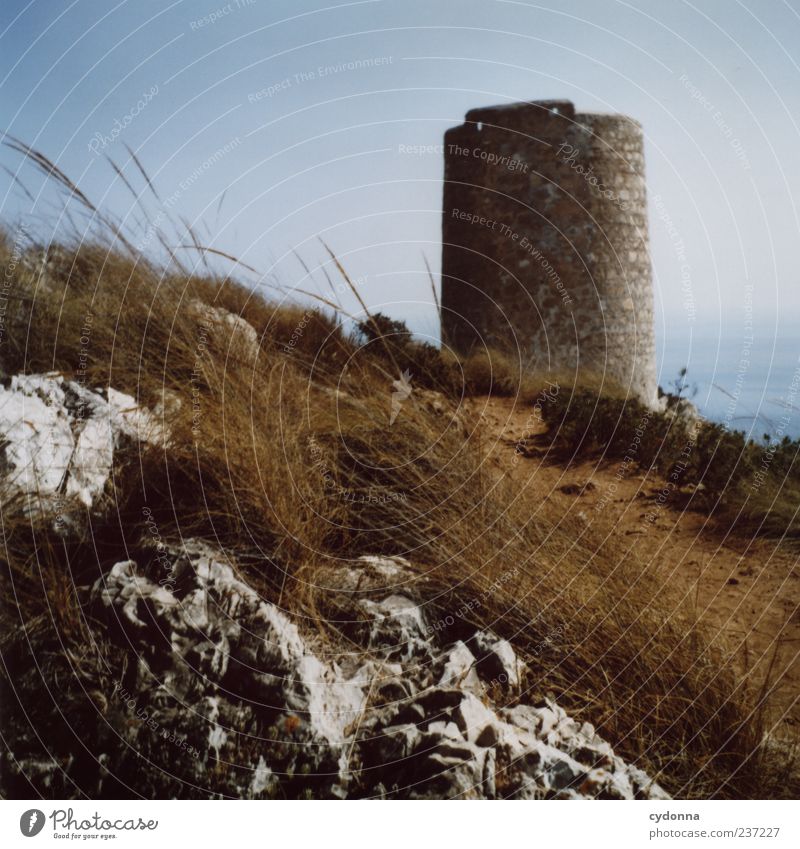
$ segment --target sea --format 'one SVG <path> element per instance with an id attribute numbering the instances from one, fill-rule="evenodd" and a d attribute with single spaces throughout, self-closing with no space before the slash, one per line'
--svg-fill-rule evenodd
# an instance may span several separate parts
<path id="1" fill-rule="evenodd" d="M 675 382 L 682 380 L 685 385 L 683 395 L 694 403 L 704 417 L 723 424 L 731 430 L 742 430 L 753 439 L 762 440 L 766 434 L 771 438 L 800 438 L 800 334 L 784 332 L 781 336 L 769 331 L 725 336 L 709 328 L 699 327 L 680 340 L 664 338 L 658 344 L 659 385 L 667 391 L 675 391 Z M 685 367 L 686 373 L 683 379 L 678 375 Z"/>

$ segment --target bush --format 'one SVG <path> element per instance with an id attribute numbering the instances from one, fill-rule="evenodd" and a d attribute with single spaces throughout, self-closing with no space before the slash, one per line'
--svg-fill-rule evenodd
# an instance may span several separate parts
<path id="1" fill-rule="evenodd" d="M 369 348 L 369 355 L 377 359 L 398 372 L 409 372 L 416 386 L 453 395 L 458 385 L 458 375 L 453 363 L 447 361 L 442 355 L 440 349 L 429 343 L 415 340 L 403 321 L 394 320 L 380 313 L 377 313 L 357 325 L 360 341 Z"/>
<path id="2" fill-rule="evenodd" d="M 597 394 L 595 390 L 580 387 L 572 392 L 562 391 L 546 400 L 542 407 L 542 417 L 550 429 L 554 447 L 559 453 L 573 455 L 599 455 L 607 459 L 629 458 L 642 468 L 667 472 L 686 446 L 693 441 L 693 428 L 686 420 L 671 414 L 650 409 L 636 399 Z"/>
<path id="3" fill-rule="evenodd" d="M 742 432 L 729 430 L 720 424 L 702 420 L 687 411 L 686 402 L 676 395 L 666 395 L 667 405 L 664 411 L 651 410 L 636 399 L 601 395 L 592 389 L 580 388 L 571 392 L 563 391 L 547 399 L 542 406 L 542 416 L 548 427 L 553 450 L 562 457 L 573 458 L 592 456 L 610 460 L 619 460 L 645 470 L 652 470 L 691 492 L 691 505 L 722 518 L 734 518 L 741 513 L 738 530 L 749 533 L 765 532 L 796 538 L 800 537 L 800 527 L 796 515 L 796 495 L 800 489 L 799 441 L 785 437 L 779 442 L 748 440 Z"/>

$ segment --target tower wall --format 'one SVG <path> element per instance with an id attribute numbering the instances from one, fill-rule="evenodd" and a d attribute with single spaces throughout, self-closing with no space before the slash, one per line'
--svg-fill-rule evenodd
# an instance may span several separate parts
<path id="1" fill-rule="evenodd" d="M 642 133 L 640 125 L 625 116 L 577 114 L 569 101 L 543 101 L 471 110 L 464 124 L 446 131 L 443 218 L 442 328 L 443 341 L 464 354 L 484 345 L 521 351 L 532 368 L 574 371 L 580 368 L 607 375 L 647 403 L 654 403 L 657 394 L 653 318 L 653 296 L 648 241 Z"/>

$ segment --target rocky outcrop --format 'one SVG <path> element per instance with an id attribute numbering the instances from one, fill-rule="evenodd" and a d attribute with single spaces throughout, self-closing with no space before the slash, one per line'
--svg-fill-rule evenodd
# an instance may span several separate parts
<path id="1" fill-rule="evenodd" d="M 325 798 L 665 798 L 665 792 L 639 769 L 621 759 L 588 723 L 578 724 L 553 699 L 533 700 L 526 689 L 526 668 L 509 641 L 461 621 L 457 635 L 430 623 L 426 578 L 401 557 L 366 557 L 315 571 L 314 583 L 334 615 L 336 637 L 321 637 L 310 623 L 266 600 L 244 578 L 235 559 L 199 539 L 166 546 L 159 538 L 100 568 L 101 578 L 78 592 L 93 641 L 111 648 L 93 654 L 103 662 L 71 681 L 69 710 L 58 705 L 45 721 L 67 723 L 44 746 L 40 728 L 27 724 L 26 711 L 8 736 L 15 741 L 0 766 L 3 793 L 30 795 L 31 790 L 61 798 L 83 793 L 93 798 L 139 795 L 146 797 Z M 17 508 L 40 511 L 59 528 L 76 512 L 101 514 L 117 451 L 125 444 L 170 446 L 162 411 L 140 409 L 132 398 L 112 390 L 95 390 L 56 374 L 13 377 L 0 387 L 0 492 L 4 514 Z M 70 677 L 82 661 L 66 652 Z M 247 333 L 246 345 L 258 345 Z"/>
<path id="2" fill-rule="evenodd" d="M 125 441 L 162 444 L 166 442 L 162 411 L 150 412 L 139 407 L 133 398 L 111 388 L 91 390 L 79 382 L 53 374 L 14 376 L 0 387 L 0 492 L 6 506 L 13 495 L 21 495 L 25 510 L 41 507 L 51 512 L 63 524 L 76 508 L 96 508 L 101 500 L 113 466 L 115 452 Z"/>
<path id="3" fill-rule="evenodd" d="M 194 299 L 189 302 L 190 311 L 198 321 L 202 329 L 211 331 L 213 336 L 215 331 L 219 331 L 222 337 L 227 340 L 229 354 L 238 354 L 247 359 L 256 359 L 260 349 L 258 334 L 252 325 L 244 318 L 221 307 L 208 304 L 198 299 Z"/>
<path id="4" fill-rule="evenodd" d="M 666 798 L 666 794 L 640 770 L 619 758 L 588 723 L 577 724 L 552 700 L 528 703 L 522 687 L 525 668 L 508 642 L 480 629 L 463 639 L 445 643 L 428 628 L 424 602 L 409 589 L 423 587 L 402 558 L 366 558 L 330 571 L 328 592 L 350 613 L 340 647 L 301 631 L 289 614 L 264 599 L 239 575 L 236 563 L 202 541 L 188 540 L 179 548 L 159 548 L 136 559 L 119 561 L 87 591 L 86 605 L 123 653 L 110 696 L 103 698 L 95 754 L 103 767 L 97 777 L 153 796 L 478 798 Z"/>

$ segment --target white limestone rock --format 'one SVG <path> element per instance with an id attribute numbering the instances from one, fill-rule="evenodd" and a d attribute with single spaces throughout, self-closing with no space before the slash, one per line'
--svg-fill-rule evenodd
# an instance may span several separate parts
<path id="1" fill-rule="evenodd" d="M 233 313 L 221 307 L 208 304 L 198 299 L 193 299 L 189 305 L 190 311 L 194 314 L 201 325 L 201 329 L 210 329 L 213 335 L 215 329 L 222 332 L 226 338 L 229 353 L 244 355 L 247 358 L 254 359 L 258 356 L 260 348 L 258 334 L 251 324 L 241 316 Z"/>
<path id="2" fill-rule="evenodd" d="M 499 638 L 489 632 L 477 631 L 469 641 L 469 647 L 476 658 L 476 668 L 482 680 L 490 686 L 498 686 L 502 689 L 517 689 L 520 682 L 520 665 L 509 642 Z"/>
<path id="3" fill-rule="evenodd" d="M 207 765 L 219 762 L 239 764 L 241 775 L 232 774 L 214 791 L 248 797 L 312 795 L 318 797 L 466 798 L 660 799 L 669 797 L 645 773 L 617 756 L 589 723 L 578 724 L 553 700 L 507 707 L 491 701 L 500 691 L 484 682 L 499 669 L 511 679 L 521 666 L 510 644 L 488 631 L 478 631 L 468 640 L 441 646 L 428 634 L 419 604 L 395 593 L 380 600 L 362 599 L 359 605 L 370 627 L 368 648 L 357 651 L 358 661 L 342 647 L 338 661 L 330 642 L 316 650 L 313 639 L 303 635 L 287 613 L 263 599 L 238 575 L 235 562 L 202 541 L 188 540 L 180 547 L 169 547 L 170 590 L 156 582 L 164 567 L 163 559 L 118 562 L 91 590 L 91 603 L 130 655 L 142 701 L 160 724 L 180 727 L 190 750 L 201 754 L 185 768 L 185 781 L 201 784 L 208 779 Z M 154 757 L 165 757 L 150 738 L 132 737 L 127 742 Z M 491 659 L 478 680 L 477 669 Z"/>
<path id="4" fill-rule="evenodd" d="M 101 500 L 113 465 L 115 452 L 124 440 L 165 445 L 167 440 L 166 429 L 154 413 L 138 406 L 133 398 L 111 389 L 93 391 L 56 373 L 38 375 L 13 376 L 7 386 L 0 386 L 0 487 L 5 499 L 21 494 L 27 513 L 39 509 L 45 513 L 68 514 L 75 503 L 91 510 L 96 508 Z"/>
<path id="5" fill-rule="evenodd" d="M 431 647 L 427 634 L 427 627 L 422 611 L 418 605 L 404 595 L 393 594 L 379 602 L 366 599 L 360 602 L 360 607 L 372 621 L 370 637 L 370 646 L 384 648 L 390 657 L 406 660 L 419 656 L 430 655 Z"/>

